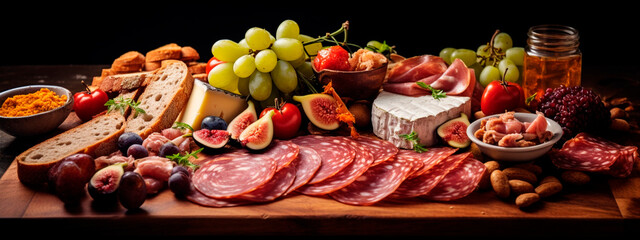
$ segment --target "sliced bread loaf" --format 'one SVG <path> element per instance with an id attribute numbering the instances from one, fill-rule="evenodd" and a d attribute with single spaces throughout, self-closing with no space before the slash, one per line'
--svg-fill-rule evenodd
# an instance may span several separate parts
<path id="1" fill-rule="evenodd" d="M 138 98 L 139 103 L 138 107 L 144 110 L 145 114 L 130 114 L 127 119 L 126 132 L 134 132 L 145 138 L 150 134 L 171 127 L 188 102 L 191 92 L 193 88 L 194 80 L 186 64 L 179 60 L 164 60 L 162 66 L 155 74 Z"/>
<path id="2" fill-rule="evenodd" d="M 66 157 L 76 153 L 85 153 L 95 157 L 109 154 L 117 150 L 117 142 L 118 138 L 124 131 L 126 123 L 124 117 L 118 112 L 111 113 L 98 116 L 93 119 L 57 135 L 38 144 L 28 149 L 16 157 L 18 177 L 20 181 L 28 185 L 37 185 L 46 183 L 49 168 Z"/>

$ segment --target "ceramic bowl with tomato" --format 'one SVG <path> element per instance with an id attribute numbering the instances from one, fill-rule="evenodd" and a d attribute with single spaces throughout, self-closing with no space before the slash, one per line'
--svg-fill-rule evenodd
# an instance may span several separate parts
<path id="1" fill-rule="evenodd" d="M 312 68 L 316 77 L 321 84 L 325 85 L 332 81 L 332 86 L 341 97 L 357 100 L 365 100 L 374 98 L 379 92 L 382 86 L 387 70 L 388 62 L 379 67 L 364 71 L 349 71 L 325 69 L 318 71 L 314 68 L 312 63 Z"/>
<path id="2" fill-rule="evenodd" d="M 560 125 L 552 119 L 546 118 L 547 124 L 547 130 L 552 132 L 553 136 L 550 140 L 543 143 L 532 146 L 522 147 L 503 147 L 496 145 L 485 143 L 480 139 L 476 138 L 474 134 L 480 127 L 482 120 L 502 115 L 500 114 L 495 114 L 478 119 L 471 123 L 467 128 L 466 133 L 470 140 L 478 146 L 482 153 L 496 160 L 516 162 L 530 161 L 540 157 L 552 149 L 555 143 L 559 141 L 563 134 L 563 131 Z M 514 115 L 516 119 L 522 122 L 531 122 L 539 116 L 533 113 L 522 113 L 516 112 Z"/>
<path id="3" fill-rule="evenodd" d="M 73 94 L 67 89 L 63 87 L 51 85 L 30 85 L 7 90 L 1 93 L 0 94 L 0 103 L 4 103 L 7 98 L 17 95 L 33 93 L 36 92 L 42 88 L 46 88 L 61 96 L 63 95 L 67 96 L 67 102 L 62 106 L 52 110 L 28 116 L 14 117 L 10 117 L 0 116 L 0 129 L 6 133 L 16 137 L 21 137 L 34 136 L 50 132 L 56 129 L 68 116 L 72 112 L 73 106 Z"/>

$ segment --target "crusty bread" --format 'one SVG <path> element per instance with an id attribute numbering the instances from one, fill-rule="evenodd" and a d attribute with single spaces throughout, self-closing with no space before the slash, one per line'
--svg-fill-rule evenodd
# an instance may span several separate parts
<path id="1" fill-rule="evenodd" d="M 145 138 L 150 134 L 171 127 L 187 103 L 193 88 L 194 80 L 186 64 L 179 60 L 164 60 L 162 68 L 158 69 L 137 100 L 141 103 L 137 106 L 141 108 L 147 113 L 141 114 L 130 114 L 127 119 L 126 131 L 130 132 L 134 132 Z"/>
<path id="2" fill-rule="evenodd" d="M 100 89 L 108 93 L 115 92 L 127 91 L 131 91 L 137 89 L 141 87 L 146 86 L 151 79 L 154 74 L 154 71 L 144 71 L 142 72 L 137 72 L 118 74 L 110 75 L 103 78 L 99 86 Z"/>
<path id="3" fill-rule="evenodd" d="M 109 154 L 117 150 L 117 139 L 124 131 L 126 125 L 125 118 L 118 112 L 114 112 L 98 116 L 93 119 L 44 141 L 28 149 L 16 157 L 18 177 L 20 181 L 28 185 L 38 185 L 46 183 L 49 168 L 66 157 L 76 153 L 85 153 L 95 157 Z"/>
<path id="4" fill-rule="evenodd" d="M 170 44 L 167 44 L 152 50 L 146 53 L 145 58 L 146 62 L 155 62 L 170 59 L 180 59 L 182 52 L 182 47 L 177 44 L 173 43 L 168 43 Z"/>

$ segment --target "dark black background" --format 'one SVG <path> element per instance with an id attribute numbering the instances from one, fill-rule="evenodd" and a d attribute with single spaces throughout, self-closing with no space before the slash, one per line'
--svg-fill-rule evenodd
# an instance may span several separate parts
<path id="1" fill-rule="evenodd" d="M 279 23 L 286 19 L 296 20 L 303 34 L 316 36 L 337 30 L 343 22 L 350 21 L 349 42 L 362 45 L 371 40 L 386 40 L 389 44 L 394 45 L 401 55 L 437 54 L 443 47 L 467 48 L 475 50 L 480 44 L 486 43 L 497 28 L 513 37 L 515 46 L 525 46 L 527 29 L 533 25 L 552 23 L 572 26 L 580 30 L 583 65 L 626 65 L 636 68 L 639 57 L 638 40 L 635 36 L 638 29 L 638 14 L 632 6 L 609 1 L 597 1 L 590 7 L 587 2 L 563 5 L 556 2 L 488 2 L 438 1 L 413 2 L 393 1 L 351 3 L 307 1 L 287 2 L 273 2 L 263 6 L 246 3 L 237 6 L 215 2 L 154 2 L 143 4 L 131 2 L 88 2 L 79 4 L 47 3 L 19 3 L 15 6 L 4 6 L 2 10 L 1 65 L 50 64 L 109 64 L 120 55 L 133 49 L 142 53 L 168 43 L 176 43 L 182 46 L 193 46 L 201 55 L 201 62 L 211 57 L 210 48 L 216 40 L 225 38 L 235 40 L 242 39 L 246 30 L 254 26 L 262 27 L 274 33 Z"/>

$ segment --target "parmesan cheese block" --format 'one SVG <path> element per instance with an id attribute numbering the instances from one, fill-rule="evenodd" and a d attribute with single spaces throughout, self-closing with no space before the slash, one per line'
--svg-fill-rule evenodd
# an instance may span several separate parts
<path id="1" fill-rule="evenodd" d="M 371 119 L 374 134 L 383 139 L 390 141 L 399 148 L 410 149 L 414 148 L 412 142 L 401 137 L 402 134 L 409 134 L 415 130 L 419 139 L 419 143 L 427 147 L 432 146 L 439 142 L 436 132 L 437 127 L 450 119 L 458 117 L 463 113 L 470 117 L 471 107 L 471 101 L 469 97 L 455 96 L 446 96 L 445 98 L 435 99 L 430 95 L 420 96 L 408 96 L 382 91 L 372 103 L 372 114 Z"/>
<path id="2" fill-rule="evenodd" d="M 246 109 L 248 105 L 246 101 L 242 96 L 213 87 L 207 83 L 199 80 L 196 80 L 190 97 L 186 107 L 179 117 L 177 121 L 188 124 L 194 128 L 194 130 L 199 130 L 203 119 L 208 116 L 217 116 L 223 119 L 228 123 L 233 120 L 233 118 Z"/>

